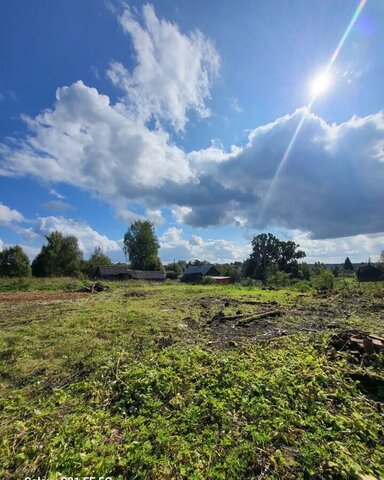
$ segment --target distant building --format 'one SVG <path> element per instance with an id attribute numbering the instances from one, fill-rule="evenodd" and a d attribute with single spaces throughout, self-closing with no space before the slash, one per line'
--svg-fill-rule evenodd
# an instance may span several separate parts
<path id="1" fill-rule="evenodd" d="M 210 279 L 213 283 L 220 284 L 227 284 L 232 283 L 231 277 L 221 276 L 217 269 L 212 265 L 206 264 L 201 266 L 189 266 L 185 271 L 183 275 L 180 280 L 186 283 L 202 283 L 206 279 Z"/>
<path id="2" fill-rule="evenodd" d="M 356 273 L 358 281 L 362 282 L 365 281 L 384 281 L 384 272 L 378 268 L 371 264 L 366 264 L 368 265 L 360 265 Z"/>
<path id="3" fill-rule="evenodd" d="M 103 280 L 126 280 L 131 279 L 131 275 L 130 271 L 126 265 L 99 265 L 96 270 L 96 278 Z"/>
<path id="4" fill-rule="evenodd" d="M 143 280 L 150 281 L 161 282 L 165 281 L 165 273 L 158 271 L 152 271 L 130 270 L 127 266 L 123 265 L 101 265 L 97 267 L 96 274 L 96 278 L 103 280 Z"/>
<path id="5" fill-rule="evenodd" d="M 166 277 L 164 273 L 160 271 L 148 271 L 134 270 L 130 270 L 131 278 L 131 279 L 136 280 L 144 280 L 148 281 L 161 282 L 165 281 Z"/>

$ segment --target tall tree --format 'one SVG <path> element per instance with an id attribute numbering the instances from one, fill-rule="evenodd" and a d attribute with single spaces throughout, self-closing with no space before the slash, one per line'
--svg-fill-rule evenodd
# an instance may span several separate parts
<path id="1" fill-rule="evenodd" d="M 30 262 L 28 257 L 20 246 L 17 245 L 12 247 L 6 248 L 0 252 L 0 276 L 15 277 L 23 277 L 31 275 L 31 271 Z"/>
<path id="2" fill-rule="evenodd" d="M 96 273 L 97 267 L 100 265 L 111 265 L 112 263 L 111 259 L 107 255 L 103 253 L 102 249 L 98 245 L 88 260 L 84 262 L 83 267 L 83 271 L 92 278 Z"/>
<path id="3" fill-rule="evenodd" d="M 160 246 L 156 236 L 152 222 L 145 220 L 137 220 L 132 223 L 124 237 L 124 245 L 123 249 L 125 254 L 129 259 L 133 269 L 144 270 L 161 270 L 162 268 L 161 262 L 158 256 L 158 251 Z"/>
<path id="4" fill-rule="evenodd" d="M 82 253 L 78 244 L 78 239 L 74 236 L 64 236 L 61 232 L 53 231 L 52 233 L 45 237 L 48 243 L 42 247 L 40 252 L 32 263 L 32 272 L 34 276 L 42 277 L 47 276 L 51 277 L 56 276 L 74 276 L 80 269 L 80 263 L 82 259 Z"/>
<path id="5" fill-rule="evenodd" d="M 349 271 L 354 271 L 354 268 L 352 263 L 350 259 L 349 258 L 348 256 L 345 260 L 344 265 L 344 270 Z"/>
<path id="6" fill-rule="evenodd" d="M 252 252 L 249 258 L 244 264 L 244 273 L 247 276 L 265 281 L 268 269 L 272 265 L 277 265 L 279 269 L 287 273 L 298 274 L 298 268 L 297 259 L 305 257 L 305 252 L 299 249 L 299 245 L 292 241 L 281 241 L 276 237 L 270 233 L 266 234 L 264 233 L 256 236 L 252 241 Z"/>

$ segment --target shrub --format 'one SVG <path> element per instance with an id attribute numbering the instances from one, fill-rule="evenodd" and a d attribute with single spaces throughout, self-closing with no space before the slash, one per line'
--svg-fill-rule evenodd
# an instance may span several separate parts
<path id="1" fill-rule="evenodd" d="M 333 274 L 328 270 L 323 269 L 325 270 L 320 271 L 320 273 L 313 278 L 312 283 L 314 287 L 317 291 L 328 291 L 333 290 L 334 286 L 334 282 L 335 278 Z"/>
<path id="2" fill-rule="evenodd" d="M 278 269 L 278 267 L 274 265 L 273 265 L 268 268 L 266 278 L 266 285 L 271 286 L 281 287 L 285 287 L 289 285 L 290 283 L 290 275 Z"/>

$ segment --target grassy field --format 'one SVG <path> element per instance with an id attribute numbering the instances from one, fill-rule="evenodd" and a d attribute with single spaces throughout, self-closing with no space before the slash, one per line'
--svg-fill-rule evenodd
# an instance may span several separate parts
<path id="1" fill-rule="evenodd" d="M 86 282 L 72 279 L 0 281 L 0 385 L 0 478 L 18 480 L 26 477 L 109 476 L 114 479 L 353 479 L 365 474 L 384 477 L 384 353 L 355 356 L 345 349 L 338 351 L 332 346 L 332 336 L 339 332 L 354 330 L 384 335 L 384 284 L 341 283 L 335 292 L 322 295 L 294 290 L 264 290 L 251 287 L 225 286 L 191 286 L 173 283 L 154 285 L 126 282 L 110 284 L 110 291 L 93 294 L 75 292 Z M 241 320 L 270 312 L 246 323 Z"/>

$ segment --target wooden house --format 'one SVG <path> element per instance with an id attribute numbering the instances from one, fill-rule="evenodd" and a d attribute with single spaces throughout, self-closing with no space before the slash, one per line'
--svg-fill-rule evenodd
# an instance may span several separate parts
<path id="1" fill-rule="evenodd" d="M 96 277 L 101 280 L 143 280 L 157 282 L 161 282 L 165 281 L 165 273 L 158 271 L 152 271 L 130 270 L 127 266 L 123 265 L 101 265 L 97 267 L 96 273 Z"/>
<path id="2" fill-rule="evenodd" d="M 200 266 L 189 266 L 184 273 L 180 280 L 186 283 L 202 283 L 205 279 L 209 279 L 213 283 L 225 284 L 232 283 L 231 277 L 227 277 L 221 276 L 217 269 L 211 264 L 207 264 Z"/>

